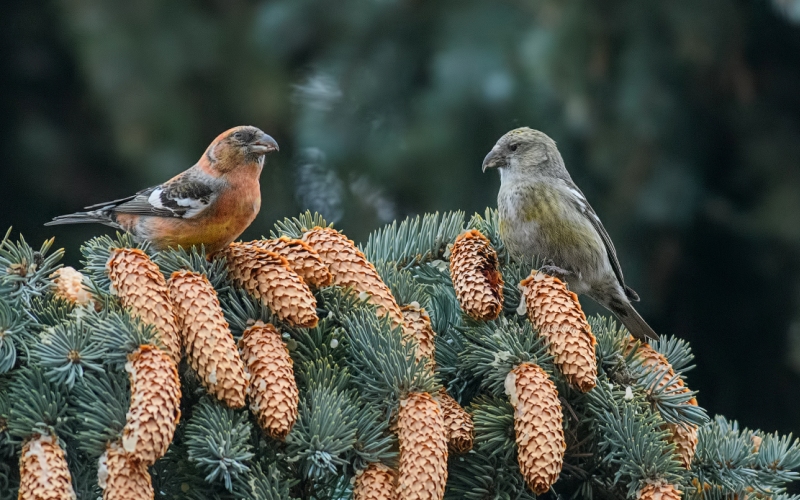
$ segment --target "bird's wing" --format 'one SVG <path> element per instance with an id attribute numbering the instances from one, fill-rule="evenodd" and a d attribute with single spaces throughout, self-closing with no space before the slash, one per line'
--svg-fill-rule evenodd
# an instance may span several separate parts
<path id="1" fill-rule="evenodd" d="M 636 293 L 625 285 L 622 270 L 612 241 L 596 213 L 588 202 L 583 194 L 575 185 L 567 187 L 573 195 L 572 200 L 576 207 L 590 222 L 604 244 L 611 266 L 618 281 L 631 300 L 638 300 Z"/>
<path id="2" fill-rule="evenodd" d="M 131 200 L 142 193 L 147 190 L 144 190 L 134 195 L 119 199 L 95 204 L 88 206 L 84 207 L 85 210 L 92 210 L 99 209 L 105 207 L 115 206 L 127 201 Z"/>
<path id="3" fill-rule="evenodd" d="M 114 213 L 182 218 L 187 219 L 196 217 L 215 201 L 217 191 L 214 187 L 214 179 L 209 176 L 189 170 L 158 186 L 146 189 L 130 197 L 99 205 L 96 207 L 113 206 Z"/>

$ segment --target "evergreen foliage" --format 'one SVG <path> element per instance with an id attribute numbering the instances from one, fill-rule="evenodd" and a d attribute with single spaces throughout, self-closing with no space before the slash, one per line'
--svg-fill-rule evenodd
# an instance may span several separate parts
<path id="1" fill-rule="evenodd" d="M 149 469 L 158 499 L 343 499 L 352 496 L 354 477 L 373 462 L 397 469 L 400 458 L 396 429 L 400 405 L 412 393 L 437 394 L 442 387 L 466 409 L 474 422 L 474 447 L 469 453 L 450 453 L 446 499 L 535 499 L 520 469 L 512 371 L 522 363 L 537 364 L 555 384 L 562 411 L 566 452 L 560 478 L 545 495 L 554 498 L 636 498 L 646 485 L 668 482 L 690 499 L 730 498 L 736 495 L 787 499 L 786 486 L 799 478 L 800 442 L 786 436 L 742 429 L 722 416 L 709 420 L 703 408 L 689 403 L 698 394 L 684 387 L 694 358 L 687 342 L 666 336 L 650 346 L 670 363 L 674 376 L 647 363 L 625 329 L 603 316 L 588 318 L 596 340 L 597 386 L 585 394 L 570 386 L 553 362 L 547 341 L 528 321 L 518 285 L 537 262 L 514 262 L 505 254 L 498 236 L 496 212 L 490 210 L 466 223 L 462 212 L 417 217 L 376 231 L 363 248 L 401 307 L 416 303 L 428 312 L 435 335 L 435 368 L 417 353 L 402 328 L 369 302 L 369 297 L 335 285 L 314 291 L 320 323 L 314 328 L 293 328 L 279 322 L 266 305 L 229 283 L 224 259 L 208 258 L 201 247 L 154 253 L 141 244 L 165 275 L 183 268 L 206 275 L 215 288 L 234 339 L 258 322 L 274 324 L 290 356 L 299 398 L 297 418 L 284 441 L 267 437 L 250 408 L 231 409 L 207 393 L 196 373 L 184 362 L 179 367 L 182 391 L 181 416 L 170 449 Z M 0 498 L 12 498 L 19 475 L 17 463 L 21 443 L 37 434 L 55 435 L 65 449 L 79 500 L 99 496 L 96 471 L 98 457 L 121 439 L 131 399 L 129 355 L 145 344 L 160 346 L 157 330 L 123 309 L 109 293 L 105 267 L 110 248 L 139 245 L 124 235 L 91 239 L 82 249 L 97 307 L 74 307 L 51 296 L 49 276 L 58 259 L 42 258 L 38 276 L 4 278 L 0 304 Z M 450 277 L 448 245 L 466 228 L 479 229 L 497 248 L 506 285 L 504 311 L 496 321 L 478 322 L 463 315 Z M 683 466 L 667 424 L 699 426 L 696 453 L 689 469 Z M 316 225 L 329 226 L 319 215 L 308 213 L 278 223 L 272 236 L 299 237 Z M 5 239 L 2 246 L 7 267 L 26 262 L 35 254 L 23 241 L 12 246 Z M 39 253 L 48 254 L 49 243 Z"/>
<path id="2" fill-rule="evenodd" d="M 56 384 L 62 384 L 71 389 L 77 380 L 82 378 L 85 370 L 103 371 L 102 364 L 104 350 L 96 339 L 90 325 L 79 317 L 72 321 L 58 324 L 47 329 L 40 336 L 39 342 L 34 346 L 33 351 L 34 362 L 39 364 L 45 371 L 45 375 Z"/>
<path id="3" fill-rule="evenodd" d="M 44 294 L 50 286 L 49 276 L 61 266 L 57 264 L 64 254 L 64 249 L 59 249 L 51 253 L 49 253 L 55 239 L 46 240 L 37 251 L 29 245 L 21 235 L 17 242 L 10 241 L 11 228 L 9 228 L 0 244 L 0 287 L 6 300 L 17 306 L 29 305 L 33 297 L 38 297 Z"/>
<path id="4" fill-rule="evenodd" d="M 219 292 L 223 292 L 228 285 L 228 281 L 225 258 L 221 256 L 216 256 L 212 258 L 208 258 L 204 247 L 186 249 L 181 247 L 160 252 L 155 255 L 155 260 L 165 277 L 169 279 L 172 273 L 183 269 L 202 274 L 206 276 L 213 287 Z"/>
<path id="5" fill-rule="evenodd" d="M 130 398 L 130 390 L 127 376 L 118 370 L 108 372 L 85 374 L 73 390 L 74 402 L 70 408 L 70 415 L 76 423 L 74 435 L 78 448 L 89 456 L 96 459 L 105 451 L 108 444 L 115 441 L 121 433 L 126 421 L 126 415 Z"/>
<path id="6" fill-rule="evenodd" d="M 70 419 L 68 415 L 67 392 L 61 387 L 49 380 L 38 367 L 32 366 L 22 368 L 15 372 L 7 389 L 10 406 L 8 410 L 7 427 L 9 435 L 12 439 L 23 440 L 35 434 L 54 434 L 58 436 L 66 436 L 70 428 Z"/>
<path id="7" fill-rule="evenodd" d="M 674 450 L 674 446 L 668 442 L 669 432 L 663 429 L 663 419 L 639 398 L 632 398 L 609 382 L 601 379 L 596 388 L 589 393 L 588 412 L 595 417 L 598 438 L 596 454 L 603 457 L 596 466 L 611 466 L 615 471 L 612 476 L 604 478 L 608 485 L 626 489 L 627 496 L 632 497 L 645 485 L 647 480 L 665 480 L 672 484 L 681 483 L 681 468 Z"/>
<path id="8" fill-rule="evenodd" d="M 316 227 L 333 227 L 332 223 L 329 224 L 319 213 L 311 213 L 311 211 L 307 211 L 296 217 L 291 218 L 286 218 L 282 221 L 278 221 L 275 225 L 275 230 L 270 233 L 270 238 L 276 238 L 282 236 L 286 236 L 290 238 L 297 239 L 301 238 L 305 232 Z"/>
<path id="9" fill-rule="evenodd" d="M 395 222 L 371 234 L 366 245 L 363 250 L 367 258 L 373 263 L 382 262 L 394 262 L 397 267 L 404 267 L 442 257 L 447 247 L 463 229 L 464 221 L 464 213 L 460 211 L 443 213 L 440 218 L 439 213 L 410 217 L 399 224 Z"/>
<path id="10" fill-rule="evenodd" d="M 90 325 L 98 344 L 102 346 L 105 363 L 119 369 L 123 368 L 128 359 L 128 355 L 136 350 L 139 346 L 148 344 L 157 346 L 161 345 L 153 326 L 143 323 L 136 317 L 131 317 L 127 312 L 110 309 L 88 315 L 86 320 Z"/>
<path id="11" fill-rule="evenodd" d="M 211 483 L 221 480 L 228 491 L 232 489 L 233 479 L 250 470 L 247 464 L 254 455 L 250 441 L 250 436 L 253 431 L 247 415 L 216 404 L 205 397 L 195 405 L 193 413 L 185 428 L 185 439 L 189 460 L 195 464 L 197 468 L 207 473 L 205 480 Z"/>
<path id="12" fill-rule="evenodd" d="M 80 250 L 83 256 L 84 274 L 88 275 L 92 282 L 96 291 L 100 291 L 105 293 L 109 293 L 110 282 L 106 270 L 106 266 L 111 256 L 112 250 L 116 248 L 137 248 L 143 251 L 151 257 L 153 253 L 148 242 L 138 241 L 129 233 L 117 233 L 115 238 L 106 235 L 90 239 L 82 245 Z"/>
<path id="13" fill-rule="evenodd" d="M 17 359 L 18 345 L 20 349 L 27 349 L 25 338 L 27 323 L 26 319 L 18 313 L 12 305 L 0 296 L 0 373 L 5 373 L 15 366 Z"/>
<path id="14" fill-rule="evenodd" d="M 387 416 L 391 416 L 397 408 L 399 401 L 411 392 L 434 392 L 438 386 L 422 360 L 416 362 L 414 346 L 404 342 L 400 328 L 392 326 L 388 317 L 378 318 L 370 308 L 356 306 L 349 310 L 339 312 L 346 314 L 342 323 L 347 333 L 348 357 L 354 380 L 359 389 L 359 395 L 363 400 L 380 408 Z"/>

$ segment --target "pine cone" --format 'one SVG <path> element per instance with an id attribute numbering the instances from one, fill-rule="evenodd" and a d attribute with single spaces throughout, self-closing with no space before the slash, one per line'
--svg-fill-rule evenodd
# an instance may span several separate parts
<path id="1" fill-rule="evenodd" d="M 147 467 L 144 463 L 131 460 L 117 444 L 112 444 L 99 459 L 98 484 L 103 490 L 103 500 L 154 500 L 154 493 L 151 477 Z"/>
<path id="2" fill-rule="evenodd" d="M 353 491 L 353 500 L 398 500 L 396 488 L 397 476 L 397 472 L 382 464 L 373 462 L 369 464 L 367 468 L 356 475 Z"/>
<path id="3" fill-rule="evenodd" d="M 529 277 L 521 282 L 529 318 L 540 334 L 548 339 L 548 351 L 554 358 L 555 364 L 568 382 L 583 392 L 587 392 L 596 386 L 597 370 L 595 351 L 596 342 L 576 295 L 568 290 L 559 279 L 534 270 Z"/>
<path id="4" fill-rule="evenodd" d="M 278 330 L 271 324 L 265 324 L 259 321 L 244 332 L 239 344 L 242 351 L 242 357 L 246 363 L 251 377 L 249 391 L 252 411 L 257 415 L 259 424 L 266 433 L 276 439 L 283 439 L 291 430 L 298 416 L 299 395 L 292 367 L 292 360 Z"/>
<path id="5" fill-rule="evenodd" d="M 753 445 L 752 452 L 753 453 L 758 453 L 760 449 L 761 445 L 763 441 L 763 438 L 757 435 L 752 435 L 751 437 L 751 441 Z"/>
<path id="6" fill-rule="evenodd" d="M 562 411 L 555 385 L 544 370 L 532 363 L 523 363 L 510 372 L 506 384 L 506 390 L 515 409 L 514 420 L 520 470 L 530 488 L 538 495 L 545 494 L 557 480 L 561 472 L 566 446 L 562 424 Z"/>
<path id="7" fill-rule="evenodd" d="M 217 294 L 205 275 L 186 271 L 178 271 L 173 273 L 168 283 L 169 292 L 183 337 L 183 343 L 189 364 L 198 374 L 203 384 L 209 392 L 232 408 L 240 408 L 244 406 L 248 382 L 247 376 L 234 339 L 225 320 Z"/>
<path id="8" fill-rule="evenodd" d="M 157 265 L 141 250 L 129 248 L 119 248 L 113 250 L 106 267 L 111 281 L 111 291 L 119 297 L 120 303 L 134 315 L 139 317 L 142 321 L 155 327 L 161 341 L 176 365 L 180 362 L 181 348 L 179 330 L 171 302 L 169 298 L 165 280 Z"/>
<path id="9" fill-rule="evenodd" d="M 416 360 L 419 361 L 424 358 L 428 360 L 427 365 L 433 371 L 435 364 L 435 346 L 434 342 L 435 332 L 433 331 L 430 318 L 425 309 L 420 307 L 418 303 L 414 303 L 401 307 L 403 318 L 403 336 L 404 340 L 413 342 L 416 346 Z"/>
<path id="10" fill-rule="evenodd" d="M 368 294 L 370 302 L 376 305 L 380 315 L 387 314 L 396 325 L 403 325 L 402 314 L 398 305 L 389 288 L 382 280 L 374 267 L 352 241 L 337 231 L 331 228 L 316 227 L 304 234 L 303 240 L 318 253 L 323 262 L 327 265 L 333 277 L 333 284 L 345 287 L 350 287 L 357 292 Z"/>
<path id="11" fill-rule="evenodd" d="M 316 300 L 308 287 L 299 275 L 292 270 L 286 259 L 273 252 L 261 249 L 245 243 L 233 243 L 224 251 L 230 275 L 236 285 L 242 287 L 255 297 L 261 300 L 282 320 L 293 326 L 312 328 L 317 325 Z"/>
<path id="12" fill-rule="evenodd" d="M 471 415 L 460 406 L 457 401 L 448 394 L 443 387 L 438 394 L 437 397 L 443 416 L 445 430 L 447 434 L 448 446 L 451 451 L 461 454 L 471 450 L 473 446 L 474 436 L 474 425 Z"/>
<path id="13" fill-rule="evenodd" d="M 64 451 L 54 437 L 46 435 L 38 435 L 25 442 L 22 448 L 19 461 L 20 473 L 20 484 L 18 496 L 19 500 L 74 500 L 76 496 L 72 484 L 71 474 L 68 468 Z"/>
<path id="14" fill-rule="evenodd" d="M 457 238 L 451 250 L 450 265 L 450 270 L 453 283 L 461 308 L 471 317 L 477 320 L 486 321 L 496 319 L 502 311 L 503 299 L 503 279 L 499 269 L 499 263 L 496 251 L 492 247 L 490 241 L 477 230 L 470 230 Z"/>
<path id="15" fill-rule="evenodd" d="M 67 301 L 78 306 L 89 305 L 93 304 L 94 300 L 90 292 L 83 284 L 83 274 L 71 267 L 63 267 L 54 272 L 50 276 L 54 283 L 53 293 L 56 297 Z"/>
<path id="16" fill-rule="evenodd" d="M 150 345 L 144 345 L 128 356 L 128 362 L 125 367 L 130 379 L 131 393 L 131 401 L 123 431 L 122 445 L 129 457 L 148 465 L 154 464 L 156 460 L 164 455 L 171 442 L 181 413 L 179 408 L 181 396 L 180 382 L 175 364 L 166 353 Z"/>
<path id="17" fill-rule="evenodd" d="M 696 450 L 698 442 L 698 438 L 697 434 L 698 430 L 696 426 L 688 424 L 676 424 L 668 423 L 667 426 L 671 433 L 671 442 L 676 445 L 676 450 L 681 460 L 682 465 L 689 470 Z M 696 405 L 696 399 L 692 398 L 693 404 Z"/>
<path id="18" fill-rule="evenodd" d="M 333 281 L 333 277 L 327 267 L 313 248 L 303 241 L 283 236 L 277 239 L 263 240 L 255 240 L 249 243 L 259 248 L 273 252 L 287 259 L 290 268 L 303 278 L 308 285 L 317 288 L 329 286 Z"/>
<path id="19" fill-rule="evenodd" d="M 411 393 L 401 402 L 398 417 L 398 435 L 400 450 L 398 489 L 399 497 L 405 500 L 439 500 L 443 498 L 447 476 L 447 459 L 448 455 L 446 433 L 442 413 L 436 401 L 428 393 Z"/>
<path id="20" fill-rule="evenodd" d="M 682 493 L 673 486 L 673 485 L 662 482 L 656 483 L 649 483 L 639 491 L 637 498 L 639 500 L 680 500 Z"/>
<path id="21" fill-rule="evenodd" d="M 641 358 L 643 366 L 653 370 L 657 373 L 663 373 L 657 385 L 657 389 L 663 388 L 673 380 L 675 373 L 669 361 L 660 353 L 656 351 L 648 344 L 639 342 L 631 335 L 626 354 L 638 346 L 636 353 Z M 693 459 L 698 441 L 697 433 L 698 427 L 690 424 L 680 424 L 666 423 L 667 428 L 671 431 L 671 440 L 676 446 L 676 450 L 684 467 L 688 469 Z M 689 391 L 682 379 L 677 378 L 667 390 L 671 393 L 683 393 Z M 696 398 L 691 398 L 688 403 L 697 407 Z"/>

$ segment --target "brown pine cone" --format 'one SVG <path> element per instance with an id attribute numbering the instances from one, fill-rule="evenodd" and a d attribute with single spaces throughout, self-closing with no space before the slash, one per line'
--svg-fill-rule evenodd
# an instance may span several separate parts
<path id="1" fill-rule="evenodd" d="M 63 267 L 54 272 L 50 276 L 54 284 L 53 292 L 56 297 L 62 299 L 79 306 L 93 304 L 94 300 L 90 292 L 83 283 L 83 274 L 71 267 Z"/>
<path id="2" fill-rule="evenodd" d="M 400 403 L 397 425 L 400 450 L 398 488 L 399 497 L 405 500 L 439 500 L 443 498 L 447 476 L 447 460 L 448 454 L 446 433 L 442 413 L 437 402 L 427 393 L 412 393 Z"/>
<path id="3" fill-rule="evenodd" d="M 146 464 L 130 459 L 118 444 L 112 444 L 100 458 L 98 473 L 98 484 L 103 490 L 103 500 L 154 500 L 154 493 L 151 477 Z"/>
<path id="4" fill-rule="evenodd" d="M 20 473 L 20 483 L 18 496 L 19 500 L 74 500 L 76 495 L 72 485 L 70 472 L 68 468 L 64 451 L 60 446 L 56 438 L 46 435 L 37 435 L 25 442 L 22 448 L 19 461 Z"/>
<path id="5" fill-rule="evenodd" d="M 230 275 L 235 284 L 243 288 L 256 298 L 261 300 L 282 320 L 293 326 L 312 328 L 317 325 L 316 300 L 311 291 L 300 276 L 292 270 L 285 258 L 273 252 L 261 249 L 245 243 L 233 243 L 224 251 Z"/>
<path id="6" fill-rule="evenodd" d="M 675 377 L 675 372 L 666 357 L 656 351 L 648 344 L 639 342 L 631 336 L 626 350 L 626 354 L 638 346 L 636 353 L 641 359 L 644 367 L 650 368 L 657 373 L 663 373 L 657 385 L 658 390 L 664 387 Z M 667 428 L 671 431 L 671 440 L 675 445 L 682 464 L 685 468 L 689 468 L 693 459 L 698 441 L 697 433 L 698 427 L 690 424 L 680 424 L 666 423 Z M 678 377 L 667 390 L 672 393 L 681 393 L 690 391 Z M 691 398 L 688 403 L 697 407 L 696 398 Z"/>
<path id="7" fill-rule="evenodd" d="M 637 498 L 639 500 L 680 500 L 682 493 L 672 485 L 664 482 L 658 482 L 656 483 L 649 483 L 639 491 Z"/>
<path id="8" fill-rule="evenodd" d="M 566 446 L 562 424 L 562 411 L 555 385 L 544 370 L 532 363 L 523 363 L 510 372 L 506 385 L 511 404 L 515 407 L 514 420 L 520 470 L 528 485 L 535 494 L 540 495 L 546 493 L 557 480 L 561 472 Z"/>
<path id="9" fill-rule="evenodd" d="M 473 446 L 474 436 L 474 424 L 471 415 L 459 405 L 457 401 L 448 394 L 443 387 L 438 393 L 437 397 L 443 416 L 445 430 L 447 434 L 447 438 L 449 449 L 455 453 L 461 454 L 471 450 Z"/>
<path id="10" fill-rule="evenodd" d="M 366 294 L 370 302 L 376 305 L 380 315 L 388 314 L 395 325 L 403 325 L 403 319 L 401 311 L 389 288 L 380 277 L 373 264 L 368 261 L 364 255 L 351 240 L 332 228 L 317 227 L 304 234 L 303 239 L 312 248 L 316 251 L 322 260 L 328 267 L 333 277 L 333 284 L 345 287 L 350 287 L 357 292 Z"/>
<path id="11" fill-rule="evenodd" d="M 427 365 L 432 371 L 435 366 L 435 346 L 434 342 L 435 332 L 433 331 L 430 318 L 425 309 L 420 307 L 417 302 L 401 307 L 403 318 L 403 338 L 406 342 L 410 341 L 414 343 L 416 347 L 416 360 L 420 362 L 423 358 L 428 360 Z"/>
<path id="12" fill-rule="evenodd" d="M 222 310 L 215 290 L 205 275 L 188 271 L 178 271 L 173 273 L 168 283 L 169 292 L 183 337 L 183 343 L 189 365 L 196 371 L 207 390 L 231 408 L 240 408 L 244 406 L 248 382 L 244 364 L 239 356 L 238 349 Z"/>
<path id="13" fill-rule="evenodd" d="M 521 282 L 529 319 L 541 335 L 548 339 L 548 352 L 554 357 L 554 363 L 569 382 L 583 392 L 587 392 L 596 386 L 597 370 L 595 351 L 596 342 L 576 295 L 568 290 L 559 279 L 534 270 L 529 277 Z"/>
<path id="14" fill-rule="evenodd" d="M 128 356 L 128 362 L 125 367 L 130 379 L 131 393 L 131 401 L 123 431 L 122 447 L 131 459 L 150 465 L 165 454 L 172 440 L 176 426 L 180 418 L 180 406 L 181 393 L 180 382 L 175 364 L 166 353 L 150 345 L 144 345 Z"/>
<path id="15" fill-rule="evenodd" d="M 399 500 L 396 492 L 397 472 L 380 463 L 370 463 L 366 469 L 356 475 L 353 491 L 353 500 Z"/>
<path id="16" fill-rule="evenodd" d="M 458 237 L 452 247 L 450 261 L 450 270 L 453 283 L 461 308 L 471 317 L 477 320 L 486 321 L 496 319 L 502 311 L 503 299 L 503 278 L 499 268 L 499 263 L 496 251 L 492 247 L 490 241 L 477 230 L 470 230 Z"/>
<path id="17" fill-rule="evenodd" d="M 690 468 L 696 449 L 698 442 L 698 427 L 688 424 L 676 424 L 668 423 L 667 426 L 671 433 L 671 442 L 676 445 L 676 450 L 681 460 L 682 465 L 686 468 Z M 692 404 L 697 405 L 696 401 L 693 397 Z"/>
<path id="18" fill-rule="evenodd" d="M 249 391 L 252 411 L 257 415 L 259 424 L 266 433 L 276 439 L 283 439 L 291 430 L 298 416 L 299 393 L 294 377 L 291 358 L 278 330 L 272 325 L 258 321 L 244 332 L 239 344 L 250 375 Z"/>
<path id="19" fill-rule="evenodd" d="M 320 288 L 332 285 L 333 277 L 327 267 L 313 248 L 303 241 L 283 236 L 277 239 L 263 240 L 255 240 L 249 243 L 259 248 L 273 252 L 287 259 L 289 265 L 297 274 L 301 276 L 308 285 L 315 288 Z"/>
<path id="20" fill-rule="evenodd" d="M 163 344 L 176 364 L 180 363 L 181 349 L 179 330 L 172 305 L 169 298 L 165 280 L 157 265 L 141 250 L 129 248 L 118 248 L 113 250 L 106 266 L 111 284 L 111 292 L 117 295 L 122 306 L 129 310 L 133 316 L 137 316 L 145 323 L 155 327 Z"/>

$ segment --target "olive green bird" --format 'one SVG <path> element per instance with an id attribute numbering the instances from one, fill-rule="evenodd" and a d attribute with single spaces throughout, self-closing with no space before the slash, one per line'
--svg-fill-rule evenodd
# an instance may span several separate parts
<path id="1" fill-rule="evenodd" d="M 640 300 L 636 292 L 626 285 L 613 243 L 597 215 L 570 176 L 554 141 L 544 133 L 526 127 L 513 130 L 502 136 L 485 158 L 482 167 L 484 172 L 488 169 L 499 169 L 501 184 L 498 196 L 499 228 L 501 239 L 513 258 L 541 257 L 547 265 L 541 267 L 540 271 L 563 278 L 574 293 L 587 295 L 615 314 L 636 339 L 658 339 L 658 336 L 633 307 L 631 302 Z"/>

